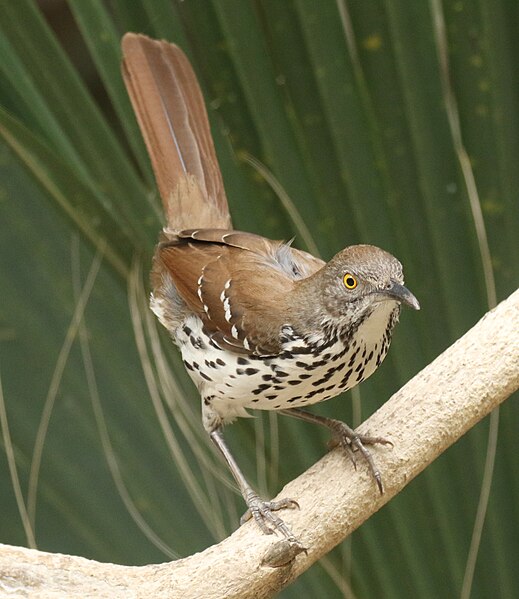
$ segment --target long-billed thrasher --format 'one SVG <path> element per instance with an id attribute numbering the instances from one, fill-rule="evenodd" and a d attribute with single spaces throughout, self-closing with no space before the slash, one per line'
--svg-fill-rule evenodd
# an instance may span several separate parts
<path id="1" fill-rule="evenodd" d="M 260 498 L 247 482 L 224 441 L 221 427 L 237 417 L 248 415 L 246 409 L 273 410 L 328 427 L 355 464 L 354 449 L 364 457 L 382 493 L 382 479 L 365 444 L 390 443 L 383 438 L 360 436 L 340 421 L 311 414 L 301 408 L 327 400 L 361 383 L 375 371 L 386 355 L 402 303 L 419 310 L 418 301 L 404 285 L 401 262 L 383 250 L 366 244 L 347 247 L 326 263 L 285 243 L 233 229 L 201 91 L 194 73 L 184 53 L 174 45 L 135 34 L 126 34 L 122 40 L 124 79 L 151 159 L 167 219 L 153 261 L 151 308 L 180 349 L 185 367 L 201 394 L 203 426 L 225 458 L 248 507 L 246 517 L 253 517 L 265 534 L 277 530 L 292 542 L 299 543 L 286 525 L 274 512 L 280 508 L 298 506 L 292 498 L 270 503 Z"/>

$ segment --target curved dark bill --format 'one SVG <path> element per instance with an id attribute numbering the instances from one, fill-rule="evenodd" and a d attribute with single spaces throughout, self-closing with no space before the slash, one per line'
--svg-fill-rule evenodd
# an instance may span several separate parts
<path id="1" fill-rule="evenodd" d="M 396 300 L 401 303 L 406 305 L 413 309 L 418 310 L 420 309 L 420 304 L 416 298 L 405 286 L 395 282 L 388 288 L 385 292 L 388 296 Z"/>

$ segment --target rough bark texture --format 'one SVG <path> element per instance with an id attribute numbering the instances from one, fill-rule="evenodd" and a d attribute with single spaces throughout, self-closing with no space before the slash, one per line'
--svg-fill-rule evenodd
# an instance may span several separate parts
<path id="1" fill-rule="evenodd" d="M 210 599 L 224 597 L 255 598 L 272 596 L 348 535 L 387 502 L 430 463 L 474 425 L 519 387 L 519 289 L 410 381 L 358 429 L 362 432 L 383 436 L 394 442 L 394 448 L 378 448 L 373 450 L 385 482 L 385 495 L 379 495 L 363 462 L 356 472 L 341 451 L 334 450 L 284 488 L 280 496 L 296 497 L 302 509 L 283 512 L 283 517 L 309 550 L 285 565 L 273 568 L 265 563 L 285 563 L 290 552 L 277 537 L 262 535 L 254 524 L 248 523 L 222 542 L 190 557 L 169 563 L 140 567 L 129 567 L 95 562 L 82 558 L 0 545 L 0 592 L 10 596 L 65 597 L 173 597 Z"/>

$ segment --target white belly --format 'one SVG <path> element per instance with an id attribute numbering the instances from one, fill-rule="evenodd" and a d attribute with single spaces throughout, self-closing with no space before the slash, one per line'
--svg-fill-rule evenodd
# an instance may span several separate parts
<path id="1" fill-rule="evenodd" d="M 302 343 L 300 339 L 286 343 L 280 356 L 266 358 L 252 355 L 242 355 L 214 347 L 202 330 L 202 323 L 195 315 L 187 319 L 183 327 L 178 329 L 176 337 L 186 369 L 197 386 L 205 405 L 209 405 L 224 420 L 246 415 L 246 408 L 272 410 L 302 407 L 329 399 L 355 386 L 370 376 L 380 364 L 388 351 L 391 335 L 386 333 L 395 304 L 386 301 L 359 328 L 354 339 L 346 345 L 339 339 L 331 346 L 324 348 L 316 354 L 305 352 L 291 352 L 292 348 L 302 348 Z"/>

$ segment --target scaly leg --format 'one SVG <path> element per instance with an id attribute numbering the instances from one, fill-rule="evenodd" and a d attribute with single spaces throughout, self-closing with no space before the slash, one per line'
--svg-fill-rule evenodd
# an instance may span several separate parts
<path id="1" fill-rule="evenodd" d="M 362 455 L 367 462 L 372 475 L 375 480 L 381 494 L 384 492 L 381 474 L 375 464 L 371 454 L 364 445 L 371 445 L 375 444 L 392 445 L 391 441 L 385 439 L 380 437 L 373 437 L 357 434 L 355 431 L 342 421 L 314 414 L 298 408 L 291 408 L 293 409 L 279 410 L 280 413 L 306 421 L 327 427 L 331 432 L 336 443 L 345 449 L 345 450 L 356 469 L 356 460 L 352 449 L 357 449 Z"/>
<path id="2" fill-rule="evenodd" d="M 273 512 L 283 508 L 292 508 L 299 507 L 298 503 L 294 500 L 289 498 L 276 501 L 264 501 L 257 495 L 248 483 L 237 464 L 224 439 L 220 427 L 209 433 L 212 440 L 225 459 L 248 507 L 247 511 L 241 520 L 240 524 L 253 517 L 257 524 L 265 534 L 271 534 L 274 530 L 278 530 L 290 542 L 296 544 L 302 548 L 301 544 L 282 520 L 273 513 Z"/>

